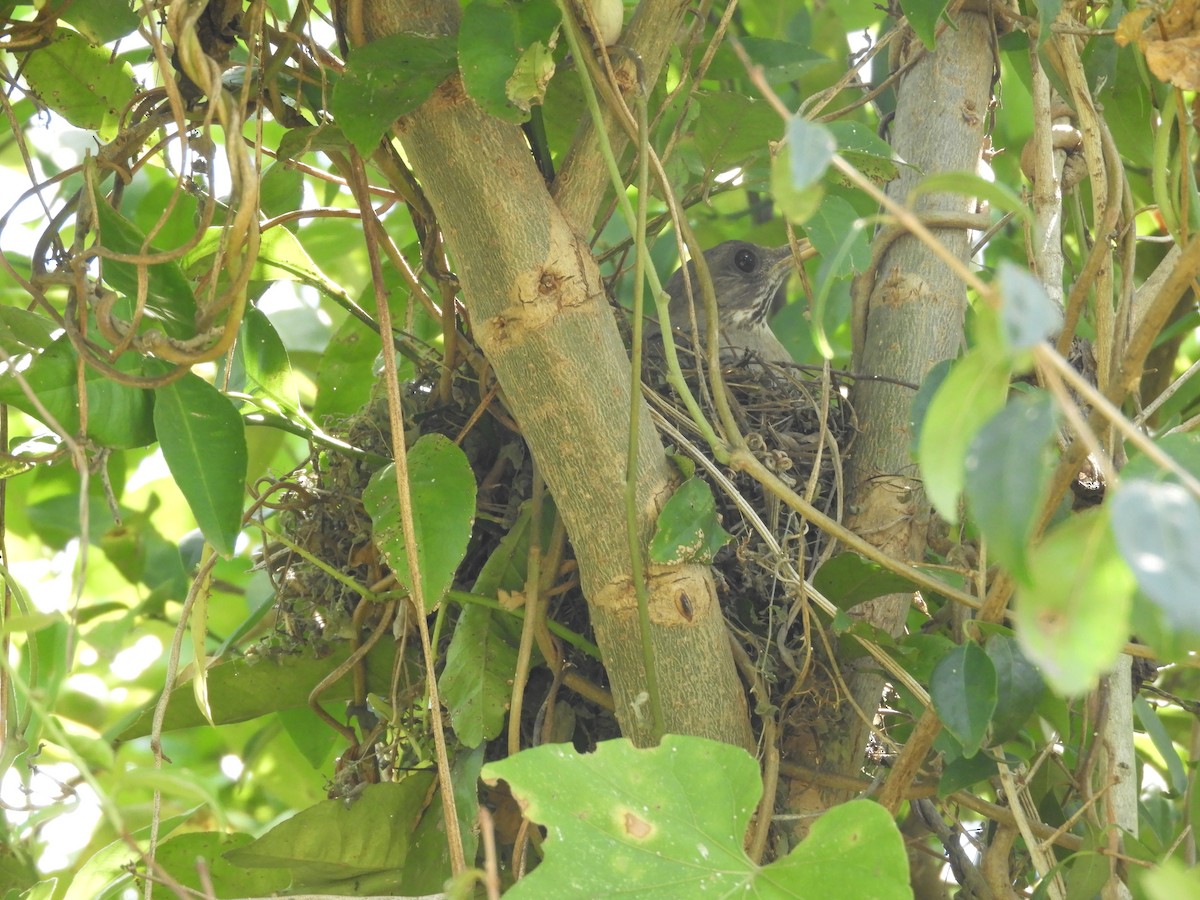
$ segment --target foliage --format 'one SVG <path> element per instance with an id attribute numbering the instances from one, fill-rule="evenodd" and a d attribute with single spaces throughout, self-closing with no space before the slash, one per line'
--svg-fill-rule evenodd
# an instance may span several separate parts
<path id="1" fill-rule="evenodd" d="M 956 35 L 964 17 L 945 2 L 900 2 L 908 26 L 877 3 L 744 0 L 732 17 L 666 19 L 665 4 L 626 4 L 628 49 L 611 51 L 612 85 L 578 5 L 540 0 L 449 3 L 458 29 L 387 33 L 384 15 L 357 21 L 345 3 L 171 1 L 163 4 L 55 0 L 0 5 L 7 137 L 0 137 L 0 400 L 3 606 L 0 895 L 111 898 L 151 883 L 152 897 L 479 892 L 558 896 L 737 889 L 756 896 L 905 896 L 931 865 L 970 892 L 1090 896 L 1123 880 L 1137 897 L 1183 896 L 1196 879 L 1197 585 L 1200 520 L 1195 232 L 1199 223 L 1190 55 L 1198 4 L 1014 3 L 994 24 L 995 107 L 936 113 L 984 120 L 986 172 L 919 172 L 890 145 L 905 74 Z M 533 345 L 580 311 L 527 304 L 528 318 L 483 315 L 468 274 L 498 263 L 509 243 L 474 239 L 433 200 L 436 174 L 413 165 L 414 121 L 448 101 L 474 105 L 517 138 L 456 192 L 553 242 L 510 189 L 531 166 L 560 199 L 573 157 L 610 173 L 604 210 L 569 224 L 592 249 L 623 328 L 636 291 L 635 260 L 666 276 L 690 225 L 700 248 L 737 238 L 775 247 L 794 237 L 798 272 L 772 324 L 799 367 L 764 383 L 751 366 L 644 361 L 646 404 L 619 421 L 594 422 L 594 384 L 558 381 L 567 364 L 502 368 L 498 344 Z M 949 266 L 966 322 L 957 359 L 920 358 L 921 385 L 861 368 L 867 297 L 900 239 L 926 253 L 967 228 L 974 246 Z M 874 383 L 902 391 L 901 425 L 887 434 L 906 455 L 904 518 L 935 526 L 898 555 L 843 466 L 876 423 L 853 415 Z M 750 710 L 744 749 L 703 739 L 713 688 L 687 628 L 705 603 L 670 580 L 712 565 Z M 619 585 L 589 583 L 583 527 L 563 516 L 565 490 L 595 501 L 597 529 L 636 535 L 639 516 L 654 517 Z M 634 453 L 627 522 L 602 513 L 599 457 L 634 422 L 672 447 L 680 466 Z M 657 718 L 666 689 L 691 690 L 693 733 L 635 749 L 620 728 Z M 600 648 L 587 608 L 641 596 L 643 624 Z M 862 670 L 887 675 L 881 710 L 847 710 L 848 680 Z M 561 409 L 574 426 L 542 444 L 515 409 Z M 905 599 L 902 629 L 872 625 L 860 605 L 889 594 Z M 539 295 L 586 282 L 587 267 L 562 278 L 548 265 L 528 280 Z M 864 717 L 878 726 L 844 771 L 832 762 Z M 1129 688 L 1118 676 L 1130 654 L 1168 664 Z M 679 659 L 696 684 L 662 687 L 646 674 Z M 648 67 L 644 94 L 617 113 L 618 86 L 634 91 L 634 60 Z M 567 483 L 546 484 L 551 461 L 588 455 Z M 656 30 L 677 36 L 661 67 L 647 62 Z M 961 211 L 950 224 L 922 204 L 950 199 Z M 607 167 L 588 124 L 606 114 Z M 880 189 L 911 176 L 914 189 L 889 201 Z M 645 687 L 621 707 L 617 675 Z M 661 181 L 634 163 L 658 153 Z M 926 346 L 910 331 L 893 355 Z"/>

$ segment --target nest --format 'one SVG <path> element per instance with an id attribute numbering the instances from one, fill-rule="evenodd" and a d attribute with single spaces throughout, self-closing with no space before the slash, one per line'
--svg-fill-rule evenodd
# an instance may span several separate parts
<path id="1" fill-rule="evenodd" d="M 712 486 L 722 523 L 734 538 L 713 560 L 725 612 L 762 672 L 771 680 L 776 660 L 790 656 L 788 632 L 801 617 L 804 602 L 802 582 L 834 549 L 828 535 L 805 522 L 748 475 L 715 465 L 682 401 L 666 383 L 666 365 L 659 352 L 649 354 L 647 382 L 651 389 L 651 405 L 665 433 L 672 436 L 678 451 L 694 459 L 698 471 Z M 778 478 L 828 517 L 840 522 L 842 510 L 842 464 L 857 431 L 845 380 L 827 368 L 771 364 L 746 355 L 724 354 L 721 372 L 733 417 L 751 452 Z M 711 423 L 718 423 L 709 385 L 697 371 L 692 353 L 685 347 L 679 349 L 686 382 Z"/>

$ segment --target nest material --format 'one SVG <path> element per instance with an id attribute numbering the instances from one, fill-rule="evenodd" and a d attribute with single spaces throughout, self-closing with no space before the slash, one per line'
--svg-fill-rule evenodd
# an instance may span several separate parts
<path id="1" fill-rule="evenodd" d="M 724 355 L 722 373 L 734 418 L 752 453 L 782 481 L 832 519 L 841 519 L 841 464 L 857 431 L 844 382 L 832 371 L 820 368 L 763 363 L 753 357 Z M 832 549 L 828 536 L 804 522 L 748 475 L 723 470 L 716 478 L 706 449 L 680 398 L 666 385 L 665 363 L 658 354 L 650 354 L 647 380 L 653 391 L 653 407 L 681 439 L 679 449 L 697 461 L 699 470 L 712 485 L 723 524 L 735 539 L 713 561 L 723 583 L 727 612 L 750 631 L 762 634 L 771 610 L 791 604 L 800 586 L 784 572 L 811 573 Z M 708 383 L 703 383 L 686 348 L 679 354 L 687 383 L 711 422 L 718 423 Z"/>

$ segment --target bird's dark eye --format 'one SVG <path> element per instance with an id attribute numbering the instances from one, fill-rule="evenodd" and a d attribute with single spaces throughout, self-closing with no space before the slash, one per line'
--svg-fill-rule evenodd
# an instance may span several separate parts
<path id="1" fill-rule="evenodd" d="M 751 250 L 747 249 L 741 249 L 735 254 L 734 263 L 739 270 L 747 274 L 753 273 L 757 269 L 759 260 L 757 254 Z"/>

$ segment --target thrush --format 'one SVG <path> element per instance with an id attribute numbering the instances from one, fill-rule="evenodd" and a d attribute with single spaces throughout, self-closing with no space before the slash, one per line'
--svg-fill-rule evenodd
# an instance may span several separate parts
<path id="1" fill-rule="evenodd" d="M 783 287 L 791 270 L 792 255 L 789 247 L 767 248 L 742 240 L 730 240 L 717 245 L 704 252 L 717 300 L 719 336 L 723 353 L 775 364 L 792 362 L 791 357 L 768 326 L 767 318 L 776 296 Z M 693 263 L 689 262 L 687 267 L 695 303 L 690 302 L 685 287 L 682 268 L 667 282 L 666 290 L 670 297 L 669 312 L 672 328 L 677 340 L 690 344 L 692 331 L 689 307 L 694 306 L 697 326 L 702 342 L 707 332 L 705 309 Z M 651 334 L 658 334 L 658 322 L 651 322 L 648 329 Z"/>

